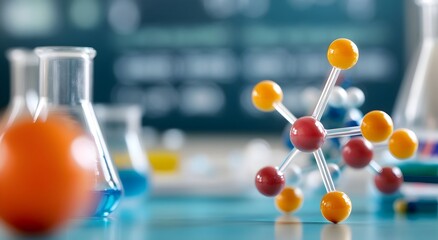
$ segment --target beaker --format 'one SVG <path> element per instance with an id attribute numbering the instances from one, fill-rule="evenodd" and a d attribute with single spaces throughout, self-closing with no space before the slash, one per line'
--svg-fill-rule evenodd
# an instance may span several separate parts
<path id="1" fill-rule="evenodd" d="M 7 51 L 6 56 L 10 65 L 10 101 L 2 118 L 2 126 L 6 127 L 10 125 L 19 117 L 26 114 L 29 117 L 33 115 L 38 102 L 39 81 L 38 83 L 39 71 L 38 58 L 31 49 L 13 48 Z"/>
<path id="2" fill-rule="evenodd" d="M 141 139 L 141 130 L 142 108 L 137 105 L 109 105 L 99 104 L 95 106 L 96 115 L 102 128 L 103 134 L 107 143 L 110 152 L 114 161 L 123 185 L 125 196 L 129 197 L 134 196 L 139 196 L 147 191 L 149 183 L 149 163 L 144 151 Z"/>
<path id="3" fill-rule="evenodd" d="M 438 86 L 438 0 L 416 0 L 415 2 L 418 6 L 420 11 L 421 41 L 415 54 L 410 63 L 396 100 L 393 115 L 394 123 L 396 127 L 404 127 L 412 129 L 417 135 L 419 139 L 419 158 L 438 158 L 438 96 L 437 92 Z"/>
<path id="4" fill-rule="evenodd" d="M 34 118 L 44 120 L 49 114 L 65 116 L 66 124 L 79 124 L 94 141 L 98 152 L 98 158 L 95 165 L 95 184 L 92 190 L 92 194 L 95 200 L 91 215 L 98 217 L 104 217 L 109 215 L 118 205 L 122 192 L 122 186 L 114 167 L 91 103 L 92 83 L 93 59 L 96 54 L 95 50 L 91 48 L 75 47 L 39 47 L 34 50 L 40 61 L 40 97 Z"/>

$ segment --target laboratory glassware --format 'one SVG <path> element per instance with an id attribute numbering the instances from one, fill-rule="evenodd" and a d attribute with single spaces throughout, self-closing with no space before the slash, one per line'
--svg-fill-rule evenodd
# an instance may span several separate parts
<path id="1" fill-rule="evenodd" d="M 144 151 L 141 136 L 141 130 L 142 108 L 137 105 L 113 105 L 99 104 L 95 106 L 96 115 L 102 128 L 103 134 L 107 143 L 110 152 L 114 161 L 124 188 L 125 196 L 129 197 L 142 195 L 148 190 L 149 178 L 149 163 Z"/>
<path id="2" fill-rule="evenodd" d="M 4 114 L 2 117 L 2 126 L 6 127 L 12 124 L 19 116 L 32 116 L 36 108 L 38 101 L 38 94 L 39 84 L 38 82 L 39 72 L 38 58 L 32 50 L 23 48 L 12 48 L 7 51 L 6 56 L 10 65 L 10 101 Z"/>
<path id="3" fill-rule="evenodd" d="M 66 124 L 72 122 L 82 127 L 94 141 L 98 152 L 98 157 L 95 164 L 95 185 L 92 191 L 95 201 L 92 209 L 90 215 L 97 217 L 104 217 L 109 215 L 118 206 L 123 190 L 117 173 L 114 168 L 112 160 L 102 134 L 91 102 L 92 98 L 92 88 L 93 60 L 96 54 L 95 50 L 91 48 L 79 47 L 39 47 L 34 50 L 40 61 L 40 99 L 33 119 L 45 119 L 50 114 L 65 116 Z"/>
<path id="4" fill-rule="evenodd" d="M 438 95 L 436 91 L 438 88 L 438 0 L 417 0 L 414 2 L 418 5 L 420 12 L 420 21 L 421 41 L 416 52 L 411 61 L 397 97 L 393 114 L 395 127 L 406 127 L 415 131 L 419 139 L 419 158 L 437 158 L 438 154 L 437 150 L 438 142 Z"/>

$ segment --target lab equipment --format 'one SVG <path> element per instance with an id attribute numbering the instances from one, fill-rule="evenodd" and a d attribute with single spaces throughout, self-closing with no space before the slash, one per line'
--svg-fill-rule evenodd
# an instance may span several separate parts
<path id="1" fill-rule="evenodd" d="M 11 87 L 10 94 L 10 101 L 5 113 L 2 115 L 2 126 L 5 127 L 10 126 L 18 117 L 23 115 L 29 117 L 34 113 L 38 102 L 38 95 L 39 81 L 38 83 L 39 71 L 38 58 L 32 50 L 21 48 L 14 48 L 8 50 L 6 54 L 10 64 L 10 83 Z"/>
<path id="2" fill-rule="evenodd" d="M 287 181 L 284 188 L 275 198 L 275 204 L 278 210 L 284 213 L 291 213 L 297 211 L 301 206 L 304 199 L 304 195 L 302 189 L 305 189 L 306 191 L 319 189 L 323 183 L 322 182 L 319 176 L 319 172 L 316 166 L 300 167 L 292 163 L 291 163 L 285 171 L 284 174 L 288 176 Z M 332 163 L 328 163 L 327 166 L 329 170 L 330 175 L 334 182 L 339 178 L 341 170 L 337 164 Z"/>
<path id="3" fill-rule="evenodd" d="M 343 166 L 349 166 L 356 169 L 360 169 L 369 166 L 376 174 L 374 178 L 375 185 L 379 191 L 385 194 L 391 194 L 399 190 L 403 182 L 403 175 L 398 167 L 381 167 L 379 163 L 373 160 L 375 150 L 381 150 L 384 148 L 391 148 L 390 153 L 401 159 L 410 158 L 416 151 L 418 142 L 414 133 L 407 129 L 399 129 L 393 132 L 387 144 L 381 144 L 374 147 L 371 142 L 359 137 L 355 137 L 348 140 L 342 148 L 342 156 L 343 162 L 339 163 Z M 294 207 L 303 198 L 299 199 L 290 197 L 292 190 L 297 191 L 299 189 L 301 181 L 295 181 L 291 184 L 289 179 L 288 184 L 295 187 L 288 186 L 276 197 L 276 206 L 283 212 L 289 213 L 299 209 Z M 306 176 L 306 186 L 303 186 L 305 190 L 319 188 L 319 179 L 310 168 L 302 169 L 292 163 L 285 173 L 289 178 L 300 179 Z M 327 163 L 329 171 L 334 183 L 341 173 L 339 166 L 334 163 Z M 367 114 L 364 119 L 365 123 L 370 123 L 369 118 L 376 114 L 381 114 L 383 113 L 374 111 Z M 382 128 L 391 127 L 392 123 L 389 121 L 382 124 Z M 283 207 L 288 201 L 291 206 Z M 278 204 L 284 200 L 284 204 Z M 389 120 L 389 116 L 386 116 L 385 118 Z M 286 197 L 290 199 L 285 201 Z M 286 188 L 293 188 L 288 190 Z"/>
<path id="4" fill-rule="evenodd" d="M 134 105 L 95 105 L 95 111 L 110 152 L 114 161 L 124 188 L 124 192 L 127 197 L 140 195 L 146 192 L 149 187 L 149 177 L 150 173 L 148 160 L 143 149 L 143 145 L 141 139 L 141 128 L 142 110 L 140 106 Z"/>
<path id="5" fill-rule="evenodd" d="M 420 14 L 421 27 L 419 28 L 421 32 L 421 43 L 418 47 L 416 54 L 412 58 L 401 87 L 397 98 L 393 114 L 394 122 L 397 127 L 404 127 L 409 128 L 416 132 L 419 138 L 419 159 L 437 159 L 438 153 L 436 149 L 438 141 L 438 108 L 435 106 L 438 100 L 436 92 L 438 85 L 437 73 L 438 55 L 438 1 L 434 0 L 415 0 L 416 4 L 419 6 Z"/>
<path id="6" fill-rule="evenodd" d="M 330 128 L 359 126 L 362 118 L 363 118 L 363 113 L 358 109 L 363 105 L 365 98 L 363 91 L 356 87 L 349 87 L 346 89 L 341 86 L 334 86 L 333 91 L 329 99 L 327 109 L 323 115 L 321 121 L 325 127 Z M 312 92 L 313 86 L 305 89 L 301 95 L 305 102 L 313 102 L 316 97 Z M 289 131 L 291 126 L 289 123 L 285 128 L 283 134 L 283 140 L 287 148 L 291 149 L 294 147 L 290 141 Z M 340 143 L 338 139 L 332 139 L 333 147 L 339 147 Z M 323 148 L 324 154 L 329 155 L 331 151 L 325 152 Z"/>
<path id="7" fill-rule="evenodd" d="M 267 196 L 276 196 L 283 190 L 285 183 L 284 172 L 295 157 L 301 152 L 313 153 L 326 189 L 327 193 L 323 198 L 320 206 L 323 216 L 328 220 L 335 223 L 345 220 L 349 215 L 351 211 L 351 201 L 345 193 L 336 190 L 324 156 L 321 147 L 328 138 L 352 136 L 361 134 L 370 141 L 375 142 L 380 142 L 386 140 L 392 132 L 392 121 L 387 114 L 380 111 L 374 111 L 362 122 L 360 126 L 326 130 L 320 121 L 324 111 L 329 101 L 329 98 L 341 70 L 347 70 L 355 65 L 359 56 L 359 52 L 355 44 L 351 41 L 343 37 L 332 42 L 328 49 L 327 56 L 328 60 L 333 67 L 321 95 L 313 112 L 312 116 L 305 116 L 298 119 L 282 104 L 283 93 L 279 85 L 272 81 L 266 80 L 259 83 L 254 87 L 252 94 L 252 100 L 255 107 L 262 111 L 270 111 L 277 110 L 292 126 L 290 130 L 290 139 L 294 148 L 288 155 L 278 168 L 269 166 L 261 169 L 257 174 L 255 180 L 256 186 L 260 193 Z M 385 173 L 379 175 L 386 180 L 386 176 L 392 176 Z M 381 181 L 384 184 L 390 181 Z M 401 148 L 395 148 L 396 152 Z"/>
<path id="8" fill-rule="evenodd" d="M 362 90 L 356 87 L 350 87 L 346 89 L 340 86 L 335 86 L 329 100 L 327 113 L 325 117 L 322 118 L 322 122 L 328 121 L 330 123 L 334 123 L 336 127 L 339 126 L 348 127 L 359 126 L 362 118 L 363 114 L 359 109 L 363 104 L 365 100 L 364 94 Z M 338 121 L 335 120 L 338 119 Z"/>
<path id="9" fill-rule="evenodd" d="M 295 188 L 290 186 L 286 186 L 279 195 L 276 196 L 275 201 L 277 208 L 281 211 L 285 213 L 289 213 L 295 211 L 299 208 L 301 207 L 303 200 L 303 194 L 300 188 Z"/>
<path id="10" fill-rule="evenodd" d="M 358 137 L 350 139 L 342 148 L 342 156 L 345 164 L 353 168 L 360 169 L 369 166 L 376 174 L 374 178 L 375 185 L 379 191 L 385 194 L 391 194 L 398 191 L 403 182 L 403 175 L 401 171 L 398 167 L 383 167 L 375 161 L 373 160 L 374 154 L 374 148 L 381 148 L 388 147 L 389 152 L 395 157 L 399 159 L 404 159 L 412 157 L 416 153 L 418 145 L 418 140 L 415 134 L 411 130 L 405 129 L 398 129 L 393 132 L 392 120 L 386 113 L 375 111 L 373 111 L 365 115 L 362 126 L 367 126 L 361 131 L 364 132 L 371 133 L 370 129 L 380 129 L 377 133 L 383 137 L 373 136 L 368 136 L 364 134 L 364 138 Z M 372 145 L 370 139 L 374 139 L 380 142 L 386 140 L 383 136 L 385 136 L 390 139 L 387 144 L 382 144 L 375 147 Z M 373 124 L 379 122 L 370 118 L 377 118 L 386 120 L 376 125 Z M 382 117 L 381 114 L 387 115 Z M 373 125 L 375 126 L 368 126 L 366 125 Z"/>
<path id="11" fill-rule="evenodd" d="M 104 217 L 109 215 L 118 205 L 122 192 L 122 186 L 117 173 L 114 168 L 113 163 L 106 144 L 103 137 L 91 103 L 93 60 L 96 54 L 95 50 L 91 48 L 79 47 L 38 47 L 35 51 L 40 60 L 40 97 L 34 118 L 38 120 L 46 120 L 48 115 L 57 115 L 64 116 L 67 129 L 69 124 L 81 126 L 94 142 L 97 148 L 98 156 L 95 160 L 95 184 L 93 189 L 90 189 L 95 196 L 96 201 L 93 209 L 91 215 L 98 217 Z"/>

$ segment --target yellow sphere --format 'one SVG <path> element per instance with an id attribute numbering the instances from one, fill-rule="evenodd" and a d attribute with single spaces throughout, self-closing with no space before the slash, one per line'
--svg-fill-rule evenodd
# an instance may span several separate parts
<path id="1" fill-rule="evenodd" d="M 414 132 L 408 129 L 398 129 L 393 133 L 389 140 L 388 146 L 389 150 L 393 156 L 400 159 L 404 159 L 409 158 L 413 156 L 417 150 L 418 146 L 418 141 L 417 137 Z"/>
<path id="2" fill-rule="evenodd" d="M 301 189 L 288 186 L 286 186 L 281 192 L 280 194 L 276 196 L 275 201 L 276 207 L 281 211 L 285 213 L 289 213 L 293 212 L 297 210 L 301 207 L 303 200 L 303 194 L 301 190 Z"/>
<path id="3" fill-rule="evenodd" d="M 393 210 L 397 213 L 406 213 L 408 209 L 408 204 L 405 200 L 401 199 L 399 199 L 395 201 L 393 205 Z"/>
<path id="4" fill-rule="evenodd" d="M 276 108 L 274 108 L 274 104 L 282 101 L 283 95 L 282 89 L 281 89 L 279 85 L 272 81 L 268 80 L 264 80 L 264 81 L 259 82 L 254 88 L 252 92 L 252 101 L 255 107 L 262 111 L 272 111 Z"/>
<path id="5" fill-rule="evenodd" d="M 334 67 L 344 70 L 346 70 L 352 67 L 357 63 L 359 56 L 359 51 L 355 43 L 348 39 L 344 38 L 340 38 L 333 41 L 330 45 L 328 49 L 327 56 L 329 63 Z"/>
<path id="6" fill-rule="evenodd" d="M 323 216 L 329 221 L 336 223 L 340 222 L 348 218 L 351 212 L 352 205 L 350 200 L 348 196 L 344 193 L 339 191 L 333 191 L 335 192 L 330 192 L 325 195 L 322 200 L 320 205 L 320 209 Z"/>
<path id="7" fill-rule="evenodd" d="M 393 123 L 391 117 L 383 111 L 379 111 L 375 110 L 370 112 L 365 115 L 362 121 L 361 127 L 361 131 L 364 138 L 371 142 L 381 142 L 387 139 L 392 134 L 393 130 Z"/>

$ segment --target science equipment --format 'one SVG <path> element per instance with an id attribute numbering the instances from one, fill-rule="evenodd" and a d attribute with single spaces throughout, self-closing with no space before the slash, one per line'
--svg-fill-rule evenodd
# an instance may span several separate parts
<path id="1" fill-rule="evenodd" d="M 300 188 L 295 188 L 291 186 L 286 186 L 279 195 L 276 196 L 275 200 L 275 204 L 278 210 L 283 211 L 281 212 L 288 213 L 293 212 L 300 208 L 302 204 L 303 200 L 303 194 Z"/>
<path id="2" fill-rule="evenodd" d="M 280 212 L 287 213 L 291 213 L 299 210 L 304 200 L 304 195 L 302 189 L 303 187 L 306 191 L 318 189 L 322 184 L 318 169 L 314 166 L 303 168 L 291 163 L 285 171 L 285 175 L 287 175 L 288 179 L 283 190 L 275 198 L 275 205 Z M 340 169 L 337 164 L 332 163 L 328 163 L 327 166 L 329 170 L 330 175 L 334 182 L 339 178 L 340 173 Z"/>
<path id="3" fill-rule="evenodd" d="M 438 58 L 438 0 L 415 0 L 420 9 L 420 18 L 421 24 L 420 28 L 421 34 L 421 42 L 417 50 L 410 63 L 396 100 L 393 116 L 395 126 L 409 128 L 416 132 L 419 138 L 419 150 L 418 159 L 432 159 L 437 160 L 438 151 L 438 109 L 436 105 L 438 98 L 436 91 L 438 87 L 438 74 L 437 70 Z"/>
<path id="4" fill-rule="evenodd" d="M 321 121 L 324 126 L 332 128 L 343 127 L 348 127 L 359 126 L 360 122 L 363 117 L 363 113 L 358 109 L 363 105 L 365 98 L 363 91 L 356 87 L 349 87 L 346 89 L 341 86 L 334 86 L 333 91 L 329 99 L 327 110 L 322 116 Z M 285 128 L 283 134 L 283 140 L 286 147 L 292 150 L 293 146 L 290 140 L 289 132 L 291 126 L 289 123 Z M 313 102 L 316 97 L 313 93 L 309 95 L 309 92 L 313 92 L 313 87 L 307 87 L 301 95 L 305 102 Z M 338 139 L 330 139 L 333 141 L 331 145 L 338 148 L 340 144 Z M 326 155 L 330 155 L 332 153 L 331 149 L 322 149 Z M 311 109 L 307 110 L 311 112 Z"/>
<path id="5" fill-rule="evenodd" d="M 333 67 L 321 95 L 313 112 L 312 116 L 305 116 L 298 119 L 282 105 L 282 100 L 283 94 L 281 88 L 275 82 L 267 80 L 258 83 L 254 88 L 252 94 L 252 100 L 255 107 L 262 111 L 270 111 L 277 110 L 292 126 L 290 130 L 290 139 L 294 147 L 278 168 L 269 166 L 261 169 L 256 175 L 255 182 L 257 188 L 259 192 L 267 196 L 276 196 L 284 190 L 285 181 L 284 172 L 295 157 L 302 152 L 313 153 L 327 192 L 322 199 L 320 207 L 323 216 L 328 220 L 335 223 L 345 220 L 349 215 L 351 211 L 351 201 L 345 193 L 336 190 L 321 148 L 325 141 L 329 138 L 352 136 L 361 134 L 368 140 L 372 142 L 380 142 L 386 140 L 392 133 L 392 121 L 387 114 L 380 111 L 371 112 L 370 117 L 359 126 L 334 129 L 325 129 L 320 120 L 327 105 L 332 91 L 341 70 L 346 70 L 354 66 L 358 60 L 359 52 L 355 44 L 351 41 L 344 38 L 335 40 L 331 43 L 328 49 L 327 56 L 328 60 Z M 405 151 L 401 148 L 393 148 L 397 151 Z M 381 174 L 382 179 L 390 175 Z M 382 181 L 385 183 L 389 181 Z"/>
<path id="6" fill-rule="evenodd" d="M 93 60 L 96 54 L 95 50 L 91 48 L 79 47 L 38 47 L 35 51 L 40 60 L 40 97 L 34 119 L 45 120 L 48 115 L 58 115 L 63 116 L 66 120 L 66 129 L 69 124 L 81 126 L 94 142 L 98 152 L 98 157 L 94 160 L 95 172 L 95 184 L 93 189 L 90 189 L 95 196 L 96 201 L 91 215 L 98 217 L 104 217 L 109 215 L 118 205 L 122 192 L 122 186 L 117 173 L 114 168 L 112 160 L 103 137 L 91 103 Z"/>
<path id="7" fill-rule="evenodd" d="M 375 185 L 379 191 L 385 194 L 391 194 L 398 191 L 403 182 L 403 175 L 401 171 L 398 167 L 383 167 L 375 161 L 373 159 L 375 146 L 372 145 L 369 135 L 368 139 L 357 137 L 351 139 L 342 147 L 342 156 L 345 164 L 353 168 L 360 169 L 369 166 L 376 174 L 374 177 L 374 181 Z M 376 115 L 385 114 L 384 118 L 388 119 L 388 122 L 383 123 L 373 126 L 367 126 L 373 129 L 378 129 L 383 132 L 390 132 L 389 140 L 387 144 L 388 149 L 391 154 L 398 159 L 406 159 L 411 157 L 416 153 L 418 145 L 418 140 L 415 134 L 411 130 L 405 129 L 398 129 L 392 132 L 392 121 L 389 123 L 390 117 L 383 112 L 373 111 L 364 116 L 362 127 L 370 123 L 373 125 L 377 123 L 377 121 L 370 118 L 377 118 L 382 119 L 382 117 Z M 377 148 L 385 147 L 386 144 L 377 146 Z M 379 137 L 378 142 L 384 141 L 387 139 L 380 139 Z M 370 132 L 369 128 L 368 130 L 362 130 L 362 132 Z"/>
<path id="8" fill-rule="evenodd" d="M 95 110 L 104 136 L 108 147 L 114 161 L 124 188 L 125 197 L 136 196 L 146 192 L 149 187 L 149 164 L 143 149 L 143 145 L 141 139 L 141 127 L 142 111 L 140 106 L 132 105 L 96 105 Z"/>
<path id="9" fill-rule="evenodd" d="M 21 48 L 8 49 L 6 56 L 10 64 L 10 101 L 5 112 L 2 117 L 2 126 L 6 127 L 12 124 L 19 116 L 24 115 L 28 117 L 32 116 L 36 108 L 38 101 L 38 92 L 39 84 L 38 80 L 39 76 L 39 71 L 38 58 L 32 50 Z"/>

